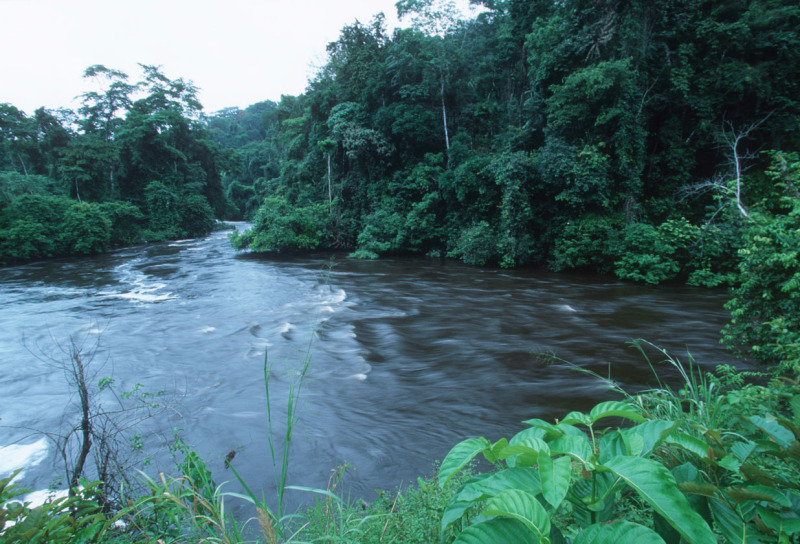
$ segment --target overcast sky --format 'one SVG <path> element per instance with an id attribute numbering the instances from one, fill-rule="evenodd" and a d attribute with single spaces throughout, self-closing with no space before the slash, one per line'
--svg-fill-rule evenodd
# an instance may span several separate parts
<path id="1" fill-rule="evenodd" d="M 30 115 L 37 108 L 78 107 L 72 99 L 84 91 L 99 90 L 80 76 L 89 65 L 98 64 L 124 71 L 136 82 L 140 75 L 137 63 L 161 65 L 166 77 L 191 79 L 201 90 L 200 99 L 207 113 L 231 106 L 244 107 L 264 99 L 279 100 L 282 94 L 296 95 L 304 92 L 309 74 L 325 62 L 325 46 L 338 38 L 340 28 L 357 20 L 367 24 L 377 12 L 384 12 L 390 31 L 397 23 L 394 0 L 0 0 L 0 103 L 9 102 Z"/>

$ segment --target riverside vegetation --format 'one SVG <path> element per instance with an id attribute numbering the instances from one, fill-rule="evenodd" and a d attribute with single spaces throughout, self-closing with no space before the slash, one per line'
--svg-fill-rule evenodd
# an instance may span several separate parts
<path id="1" fill-rule="evenodd" d="M 137 493 L 109 493 L 100 481 L 85 481 L 68 496 L 34 508 L 9 501 L 18 491 L 10 479 L 0 480 L 0 531 L 8 542 L 302 541 L 367 542 L 610 542 L 699 543 L 800 542 L 800 260 L 800 32 L 800 6 L 787 0 L 618 2 L 578 0 L 483 0 L 477 17 L 462 20 L 447 0 L 401 0 L 396 7 L 411 26 L 387 35 L 382 17 L 345 27 L 305 94 L 203 117 L 191 82 L 167 79 L 157 67 L 143 66 L 143 80 L 133 85 L 123 73 L 97 65 L 85 75 L 106 82 L 103 93 L 85 93 L 79 112 L 37 110 L 31 118 L 7 103 L 0 108 L 0 260 L 5 263 L 61 255 L 94 253 L 112 246 L 209 232 L 215 218 L 251 218 L 253 229 L 231 236 L 235 248 L 277 251 L 345 248 L 361 259 L 405 252 L 453 257 L 475 265 L 547 264 L 557 270 L 582 269 L 652 284 L 680 281 L 699 286 L 731 286 L 731 319 L 721 338 L 735 353 L 763 364 L 757 376 L 724 365 L 711 375 L 661 352 L 681 383 L 676 391 L 666 385 L 635 395 L 619 390 L 587 413 L 573 412 L 554 422 L 534 420 L 510 439 L 471 438 L 454 446 L 433 476 L 371 505 L 352 505 L 336 494 L 338 471 L 310 509 L 291 516 L 282 511 L 288 446 L 301 383 L 294 385 L 285 437 L 271 444 L 279 496 L 271 502 L 251 492 L 235 497 L 214 482 L 203 461 L 186 444 L 176 444 L 177 476 L 140 477 Z M 226 512 L 226 503 L 244 499 L 251 501 L 253 521 L 244 528 Z M 480 455 L 493 467 L 482 473 L 472 461 Z M 269 370 L 264 368 L 270 429 Z"/>

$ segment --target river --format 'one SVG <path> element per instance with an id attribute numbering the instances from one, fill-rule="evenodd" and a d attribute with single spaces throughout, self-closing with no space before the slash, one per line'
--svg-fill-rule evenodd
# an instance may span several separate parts
<path id="1" fill-rule="evenodd" d="M 277 432 L 283 431 L 288 390 L 309 355 L 311 361 L 302 387 L 291 453 L 289 484 L 324 488 L 333 469 L 347 462 L 346 488 L 351 496 L 373 497 L 376 490 L 414 483 L 460 439 L 480 435 L 495 439 L 517 432 L 525 418 L 554 418 L 611 397 L 600 381 L 576 371 L 558 359 L 610 376 L 630 390 L 653 384 L 653 374 L 642 356 L 626 343 L 641 337 L 686 359 L 687 349 L 706 368 L 731 361 L 717 339 L 727 317 L 724 290 L 630 285 L 613 279 L 525 270 L 479 269 L 440 259 L 402 258 L 358 262 L 343 255 L 271 256 L 239 254 L 229 247 L 224 231 L 203 238 L 128 248 L 88 258 L 57 260 L 0 269 L 0 446 L 5 446 L 0 473 L 16 464 L 26 466 L 25 485 L 45 489 L 54 478 L 53 447 L 23 428 L 57 429 L 72 398 L 62 371 L 48 359 L 63 359 L 62 349 L 72 338 L 94 353 L 95 378 L 112 375 L 119 390 L 129 390 L 140 382 L 144 391 L 164 391 L 172 409 L 162 415 L 159 427 L 168 437 L 173 427 L 204 457 L 219 483 L 233 478 L 224 467 L 224 455 L 235 450 L 235 465 L 252 487 L 274 491 L 266 434 L 263 370 L 265 350 L 272 364 L 271 391 Z M 150 467 L 166 468 L 164 444 L 150 430 L 143 447 L 162 463 Z M 292 495 L 290 504 L 304 500 Z"/>

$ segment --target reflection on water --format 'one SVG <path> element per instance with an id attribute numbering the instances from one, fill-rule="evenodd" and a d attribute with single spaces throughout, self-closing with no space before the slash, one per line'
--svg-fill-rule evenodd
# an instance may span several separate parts
<path id="1" fill-rule="evenodd" d="M 59 423 L 70 397 L 61 373 L 35 356 L 57 354 L 57 344 L 75 335 L 99 340 L 98 358 L 106 363 L 99 375 L 113 374 L 122 390 L 141 382 L 146 390 L 179 392 L 175 413 L 161 427 L 180 427 L 187 442 L 195 445 L 221 482 L 232 478 L 223 468 L 223 455 L 235 448 L 237 467 L 252 484 L 269 490 L 272 480 L 265 430 L 263 369 L 265 352 L 273 364 L 271 394 L 278 412 L 285 409 L 287 391 L 307 356 L 311 357 L 310 375 L 304 386 L 292 454 L 291 484 L 324 488 L 331 470 L 345 462 L 355 467 L 347 478 L 353 495 L 370 495 L 373 491 L 415 481 L 461 439 L 479 434 L 494 439 L 515 433 L 524 419 L 557 417 L 572 409 L 582 409 L 610 395 L 600 382 L 563 364 L 559 359 L 608 375 L 631 390 L 652 383 L 652 373 L 643 358 L 626 343 L 642 337 L 681 356 L 690 350 L 700 363 L 709 367 L 730 360 L 718 343 L 718 332 L 726 321 L 725 292 L 682 288 L 653 288 L 588 277 L 537 272 L 476 269 L 447 261 L 399 258 L 368 262 L 324 255 L 274 258 L 235 254 L 221 232 L 207 238 L 137 247 L 85 259 L 53 261 L 0 270 L 0 347 L 3 351 L 0 417 L 0 445 L 12 444 L 29 433 L 8 427 L 51 428 Z M 32 486 L 47 487 L 53 465 L 44 463 L 28 471 Z M 20 443 L 36 444 L 37 436 Z"/>

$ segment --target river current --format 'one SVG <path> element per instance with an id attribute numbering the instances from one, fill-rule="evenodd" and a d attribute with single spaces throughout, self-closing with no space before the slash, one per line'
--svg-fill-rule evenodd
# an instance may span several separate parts
<path id="1" fill-rule="evenodd" d="M 523 429 L 521 421 L 532 417 L 553 418 L 613 397 L 601 382 L 561 361 L 599 372 L 631 390 L 655 384 L 653 374 L 644 357 L 627 343 L 641 337 L 687 360 L 687 350 L 705 368 L 732 361 L 717 341 L 727 317 L 725 291 L 632 285 L 605 278 L 521 270 L 479 269 L 439 259 L 405 258 L 359 261 L 342 255 L 272 256 L 236 254 L 223 231 L 203 238 L 129 248 L 87 258 L 50 261 L 0 269 L 0 448 L 0 477 L 16 466 L 26 467 L 22 483 L 36 489 L 47 488 L 56 473 L 49 441 L 25 429 L 53 430 L 65 423 L 64 408 L 75 400 L 57 363 L 71 340 L 94 352 L 93 377 L 113 376 L 118 390 L 164 391 L 171 408 L 159 417 L 160 434 L 148 429 L 143 447 L 158 461 L 147 470 L 169 469 L 164 441 L 174 429 L 206 459 L 218 482 L 234 479 L 224 466 L 224 455 L 235 450 L 235 466 L 252 487 L 274 491 L 266 431 L 263 370 L 266 352 L 272 365 L 271 394 L 276 432 L 283 433 L 288 391 L 309 356 L 308 373 L 301 389 L 291 453 L 289 484 L 324 488 L 334 468 L 349 464 L 344 482 L 350 496 L 371 498 L 376 490 L 412 484 L 460 440 L 474 435 L 497 439 Z M 288 500 L 295 505 L 309 498 L 294 494 Z"/>

